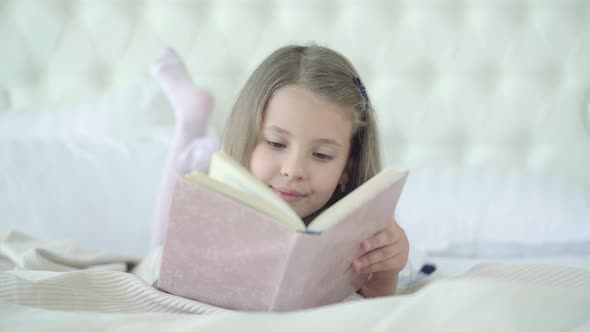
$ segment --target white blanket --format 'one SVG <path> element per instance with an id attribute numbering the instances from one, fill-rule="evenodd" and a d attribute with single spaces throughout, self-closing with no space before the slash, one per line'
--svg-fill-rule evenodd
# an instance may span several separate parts
<path id="1" fill-rule="evenodd" d="M 248 331 L 272 331 L 332 330 L 347 331 L 481 331 L 586 331 L 590 330 L 590 270 L 532 265 L 515 266 L 492 264 L 480 265 L 459 278 L 434 281 L 415 292 L 400 296 L 349 302 L 318 308 L 288 313 L 254 313 L 234 312 L 163 293 L 150 286 L 157 272 L 158 252 L 140 261 L 130 257 L 80 249 L 71 243 L 38 241 L 18 232 L 0 233 L 0 330 L 36 331 L 41 330 L 84 330 L 91 326 L 98 330 L 123 330 L 155 331 L 159 330 L 192 331 L 200 330 L 213 331 L 233 330 Z M 140 262 L 127 274 L 127 266 Z"/>

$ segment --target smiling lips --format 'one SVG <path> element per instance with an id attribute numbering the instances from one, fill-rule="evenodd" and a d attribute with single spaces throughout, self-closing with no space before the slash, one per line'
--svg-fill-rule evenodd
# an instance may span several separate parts
<path id="1" fill-rule="evenodd" d="M 305 197 L 306 196 L 296 191 L 280 188 L 273 188 L 273 191 L 278 194 L 281 198 L 287 202 L 295 202 Z"/>

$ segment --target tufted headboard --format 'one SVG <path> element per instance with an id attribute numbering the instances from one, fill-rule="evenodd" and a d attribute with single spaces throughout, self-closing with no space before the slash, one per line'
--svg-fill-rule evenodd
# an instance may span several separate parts
<path id="1" fill-rule="evenodd" d="M 138 254 L 144 251 L 161 166 L 171 128 L 164 99 L 136 99 L 138 102 L 157 101 L 150 123 L 130 121 L 135 129 L 144 129 L 131 146 L 107 140 L 122 156 L 115 165 L 97 160 L 110 154 L 91 139 L 91 147 L 71 143 L 81 135 L 87 143 L 93 120 L 84 122 L 76 112 L 87 112 L 75 106 L 150 82 L 147 66 L 163 46 L 174 47 L 184 57 L 197 83 L 209 87 L 217 99 L 213 126 L 219 132 L 240 87 L 257 64 L 274 49 L 288 43 L 314 42 L 331 47 L 346 55 L 359 71 L 378 113 L 386 164 L 413 169 L 409 188 L 400 207 L 408 232 L 419 243 L 439 243 L 442 247 L 457 236 L 457 231 L 488 241 L 508 238 L 506 226 L 546 236 L 560 228 L 574 242 L 588 239 L 579 232 L 590 223 L 585 206 L 590 205 L 590 2 L 581 0 L 562 1 L 499 0 L 499 1 L 117 0 L 0 0 L 0 168 L 4 188 L 0 193 L 0 224 L 52 232 L 43 216 L 52 215 L 53 221 L 80 218 L 80 214 L 62 212 L 73 207 L 115 206 L 117 198 L 96 195 L 97 201 L 46 204 L 31 202 L 38 188 L 24 179 L 31 176 L 43 179 L 45 194 L 71 182 L 72 169 L 62 170 L 76 163 L 63 158 L 51 138 L 71 154 L 85 155 L 95 177 L 117 189 L 113 191 L 127 197 L 134 194 L 142 198 L 124 202 L 141 212 L 121 212 L 123 207 L 109 209 L 100 218 L 118 220 L 107 225 L 126 224 L 124 232 L 138 234 L 134 239 L 113 239 L 110 248 Z M 80 132 L 66 134 L 63 117 L 44 127 L 44 135 L 38 136 L 30 123 L 67 113 L 55 111 L 56 105 L 66 105 Z M 531 221 L 549 219 L 548 226 L 530 230 L 531 223 L 498 225 L 516 214 Z M 52 236 L 90 239 L 83 229 L 76 233 L 51 233 Z M 563 230 L 563 209 L 573 213 L 573 227 Z M 85 188 L 78 187 L 61 193 L 72 199 L 78 192 L 82 197 Z M 117 104 L 124 110 L 141 107 L 129 102 Z M 106 184 L 88 191 L 106 192 L 110 190 Z M 45 183 L 52 176 L 63 177 L 57 184 Z M 141 192 L 123 188 L 144 183 Z M 439 231 L 434 235 L 423 235 L 426 228 Z M 42 209 L 37 213 L 20 211 Z"/>

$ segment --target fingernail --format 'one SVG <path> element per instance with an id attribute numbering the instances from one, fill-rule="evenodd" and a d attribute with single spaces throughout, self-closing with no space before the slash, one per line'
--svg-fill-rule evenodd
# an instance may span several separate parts
<path id="1" fill-rule="evenodd" d="M 361 265 L 359 261 L 357 260 L 356 260 L 352 262 L 352 267 L 355 272 L 359 272 L 360 270 Z"/>
<path id="2" fill-rule="evenodd" d="M 365 251 L 369 251 L 370 248 L 370 244 L 367 242 L 362 242 L 361 245 L 361 249 L 363 249 Z"/>

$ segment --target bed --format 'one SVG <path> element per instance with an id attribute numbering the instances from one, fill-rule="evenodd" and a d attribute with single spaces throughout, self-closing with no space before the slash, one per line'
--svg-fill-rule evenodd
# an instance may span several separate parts
<path id="1" fill-rule="evenodd" d="M 0 328 L 34 330 L 83 327 L 91 323 L 107 329 L 157 329 L 172 326 L 179 330 L 222 330 L 238 326 L 257 331 L 275 327 L 356 330 L 475 330 L 559 330 L 589 330 L 590 238 L 590 92 L 589 4 L 584 1 L 394 1 L 156 1 L 30 1 L 0 0 L 0 39 L 3 48 L 0 69 Z M 378 113 L 386 165 L 412 170 L 396 213 L 411 242 L 410 263 L 401 275 L 399 297 L 357 301 L 286 314 L 232 312 L 164 294 L 150 287 L 157 269 L 158 252 L 150 247 L 150 235 L 161 174 L 173 126 L 172 110 L 146 68 L 163 47 L 173 47 L 184 58 L 197 82 L 214 92 L 216 103 L 209 135 L 218 136 L 237 92 L 255 65 L 278 46 L 313 42 L 332 47 L 346 55 L 357 68 Z M 425 263 L 437 267 L 428 277 L 418 272 Z M 490 325 L 490 314 L 499 317 Z"/>

